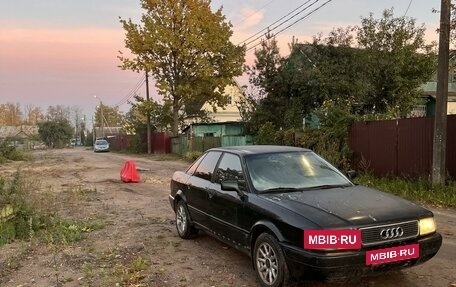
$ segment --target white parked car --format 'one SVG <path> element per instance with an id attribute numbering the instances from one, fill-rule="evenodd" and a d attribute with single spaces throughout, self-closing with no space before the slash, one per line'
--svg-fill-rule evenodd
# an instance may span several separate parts
<path id="1" fill-rule="evenodd" d="M 99 139 L 95 141 L 94 146 L 94 152 L 108 152 L 109 150 L 109 142 L 103 139 Z"/>

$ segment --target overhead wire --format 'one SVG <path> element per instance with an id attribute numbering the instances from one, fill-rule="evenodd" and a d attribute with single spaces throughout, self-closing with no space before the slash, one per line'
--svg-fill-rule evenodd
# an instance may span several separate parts
<path id="1" fill-rule="evenodd" d="M 279 27 L 290 20 L 306 10 L 320 0 L 314 0 L 314 2 L 308 6 L 303 8 L 302 10 L 293 15 L 287 19 L 284 18 L 286 18 L 313 0 L 307 0 L 302 4 L 297 7 L 269 25 L 251 36 L 240 42 L 238 45 L 244 44 L 247 45 L 255 41 L 263 36 L 263 32 L 266 31 L 271 31 Z M 274 26 L 274 25 L 278 23 L 280 23 L 278 25 Z M 256 38 L 252 40 L 249 40 L 253 38 Z M 259 35 L 261 36 L 257 37 L 255 37 Z"/>
<path id="2" fill-rule="evenodd" d="M 142 86 L 145 82 L 145 75 L 143 75 L 138 81 L 129 93 L 126 94 L 115 106 L 119 107 L 120 106 L 128 102 L 132 97 L 136 95 L 138 91 Z"/>
<path id="3" fill-rule="evenodd" d="M 406 16 L 413 1 L 414 0 L 410 0 L 406 10 L 404 14 L 404 16 Z"/>
<path id="4" fill-rule="evenodd" d="M 238 44 L 239 45 L 243 43 L 247 46 L 252 43 L 263 37 L 262 32 L 266 30 L 269 32 L 274 30 L 289 22 L 294 18 L 303 13 L 308 9 L 321 0 L 315 0 L 311 4 L 301 9 L 303 7 L 313 0 L 307 0 L 302 4 L 295 8 L 291 11 L 274 22 L 267 27 L 254 34 Z M 139 80 L 132 90 L 123 97 L 115 106 L 118 107 L 128 102 L 132 97 L 136 95 L 138 91 L 144 84 L 146 80 L 144 74 Z M 333 0 L 327 0 L 326 2 L 316 8 L 287 26 L 280 30 L 273 35 L 275 36 L 285 31 L 303 20 L 311 15 L 316 12 L 324 6 Z M 271 0 L 261 8 L 255 12 L 245 18 L 241 23 L 258 12 L 259 11 L 269 5 L 276 0 Z M 261 44 L 261 41 L 250 47 L 248 47 L 246 51 L 252 50 L 252 49 Z M 295 12 L 296 13 L 289 18 L 286 18 Z M 410 5 L 413 0 L 411 0 L 408 7 L 406 13 Z M 279 23 L 278 25 L 271 27 L 271 26 L 276 24 Z M 298 9 L 302 10 L 296 12 Z M 255 39 L 251 40 L 249 39 L 255 38 Z"/>
<path id="5" fill-rule="evenodd" d="M 252 13 L 243 18 L 241 21 L 235 24 L 236 26 L 241 24 L 245 22 L 248 19 L 262 10 L 268 6 L 275 1 L 277 0 L 271 0 L 260 8 L 256 10 Z"/>
<path id="6" fill-rule="evenodd" d="M 276 36 L 292 27 L 293 26 L 302 21 L 325 6 L 330 2 L 334 0 L 328 0 L 322 4 L 302 17 L 298 19 L 289 25 L 285 27 L 276 33 L 274 33 L 274 36 Z M 247 48 L 246 51 L 249 51 L 261 44 L 261 41 L 256 44 L 252 46 Z"/>

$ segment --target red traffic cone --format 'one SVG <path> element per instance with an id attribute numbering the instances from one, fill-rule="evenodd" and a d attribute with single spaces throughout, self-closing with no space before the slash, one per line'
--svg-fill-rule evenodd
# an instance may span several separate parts
<path id="1" fill-rule="evenodd" d="M 127 183 L 130 182 L 138 182 L 140 181 L 140 177 L 138 172 L 137 172 L 135 163 L 131 160 L 127 160 L 124 165 L 120 173 L 120 177 L 122 181 Z"/>

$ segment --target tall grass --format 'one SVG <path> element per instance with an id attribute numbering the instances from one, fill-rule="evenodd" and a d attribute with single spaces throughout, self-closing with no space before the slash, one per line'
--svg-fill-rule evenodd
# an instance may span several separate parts
<path id="1" fill-rule="evenodd" d="M 0 163 L 4 163 L 8 160 L 17 161 L 24 161 L 30 159 L 29 155 L 20 150 L 19 150 L 15 147 L 10 145 L 9 142 L 11 141 L 7 140 L 2 140 L 4 141 L 0 141 Z"/>
<path id="2" fill-rule="evenodd" d="M 368 174 L 364 174 L 357 177 L 354 181 L 359 184 L 371 187 L 400 196 L 400 197 L 423 203 L 446 207 L 456 207 L 456 182 L 453 181 L 444 186 L 433 187 L 430 181 L 424 178 L 414 179 L 407 179 L 387 177 L 378 178 Z"/>
<path id="3" fill-rule="evenodd" d="M 0 210 L 6 206 L 11 206 L 14 215 L 5 222 L 0 222 L 0 246 L 15 239 L 26 240 L 31 240 L 35 238 L 50 244 L 61 244 L 65 245 L 74 243 L 85 238 L 86 233 L 103 228 L 103 224 L 95 219 L 77 220 L 67 220 L 58 216 L 55 206 L 57 200 L 55 196 L 49 193 L 41 192 L 36 192 L 37 188 L 37 182 L 27 182 L 18 170 L 11 180 L 0 177 Z"/>

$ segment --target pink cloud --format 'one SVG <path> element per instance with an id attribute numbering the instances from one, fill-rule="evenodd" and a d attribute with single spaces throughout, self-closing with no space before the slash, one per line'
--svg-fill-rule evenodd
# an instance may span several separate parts
<path id="1" fill-rule="evenodd" d="M 255 26 L 263 20 L 264 16 L 264 11 L 251 8 L 245 8 L 240 11 L 241 16 L 239 20 L 235 23 L 233 24 L 237 26 L 236 28 L 244 30 Z"/>
<path id="2" fill-rule="evenodd" d="M 117 66 L 121 63 L 117 58 L 119 50 L 127 51 L 124 47 L 124 33 L 122 29 L 105 29 L 91 28 L 69 29 L 51 29 L 13 28 L 0 28 L 0 45 L 1 49 L 0 58 L 0 98 L 4 101 L 17 101 L 23 103 L 38 103 L 44 106 L 56 104 L 75 105 L 86 105 L 90 106 L 94 105 L 93 94 L 98 94 L 109 104 L 115 104 L 125 97 L 138 81 L 139 75 L 129 71 L 123 71 Z"/>
<path id="3" fill-rule="evenodd" d="M 21 69 L 24 65 L 30 69 L 41 69 L 44 67 L 66 72 L 70 72 L 75 69 L 98 71 L 112 65 L 114 69 L 119 63 L 117 58 L 118 53 L 123 47 L 123 32 L 120 28 L 115 30 L 87 28 L 81 29 L 10 29 L 0 29 L 0 44 L 2 47 L 2 54 L 0 55 L 3 65 L 11 69 Z"/>

